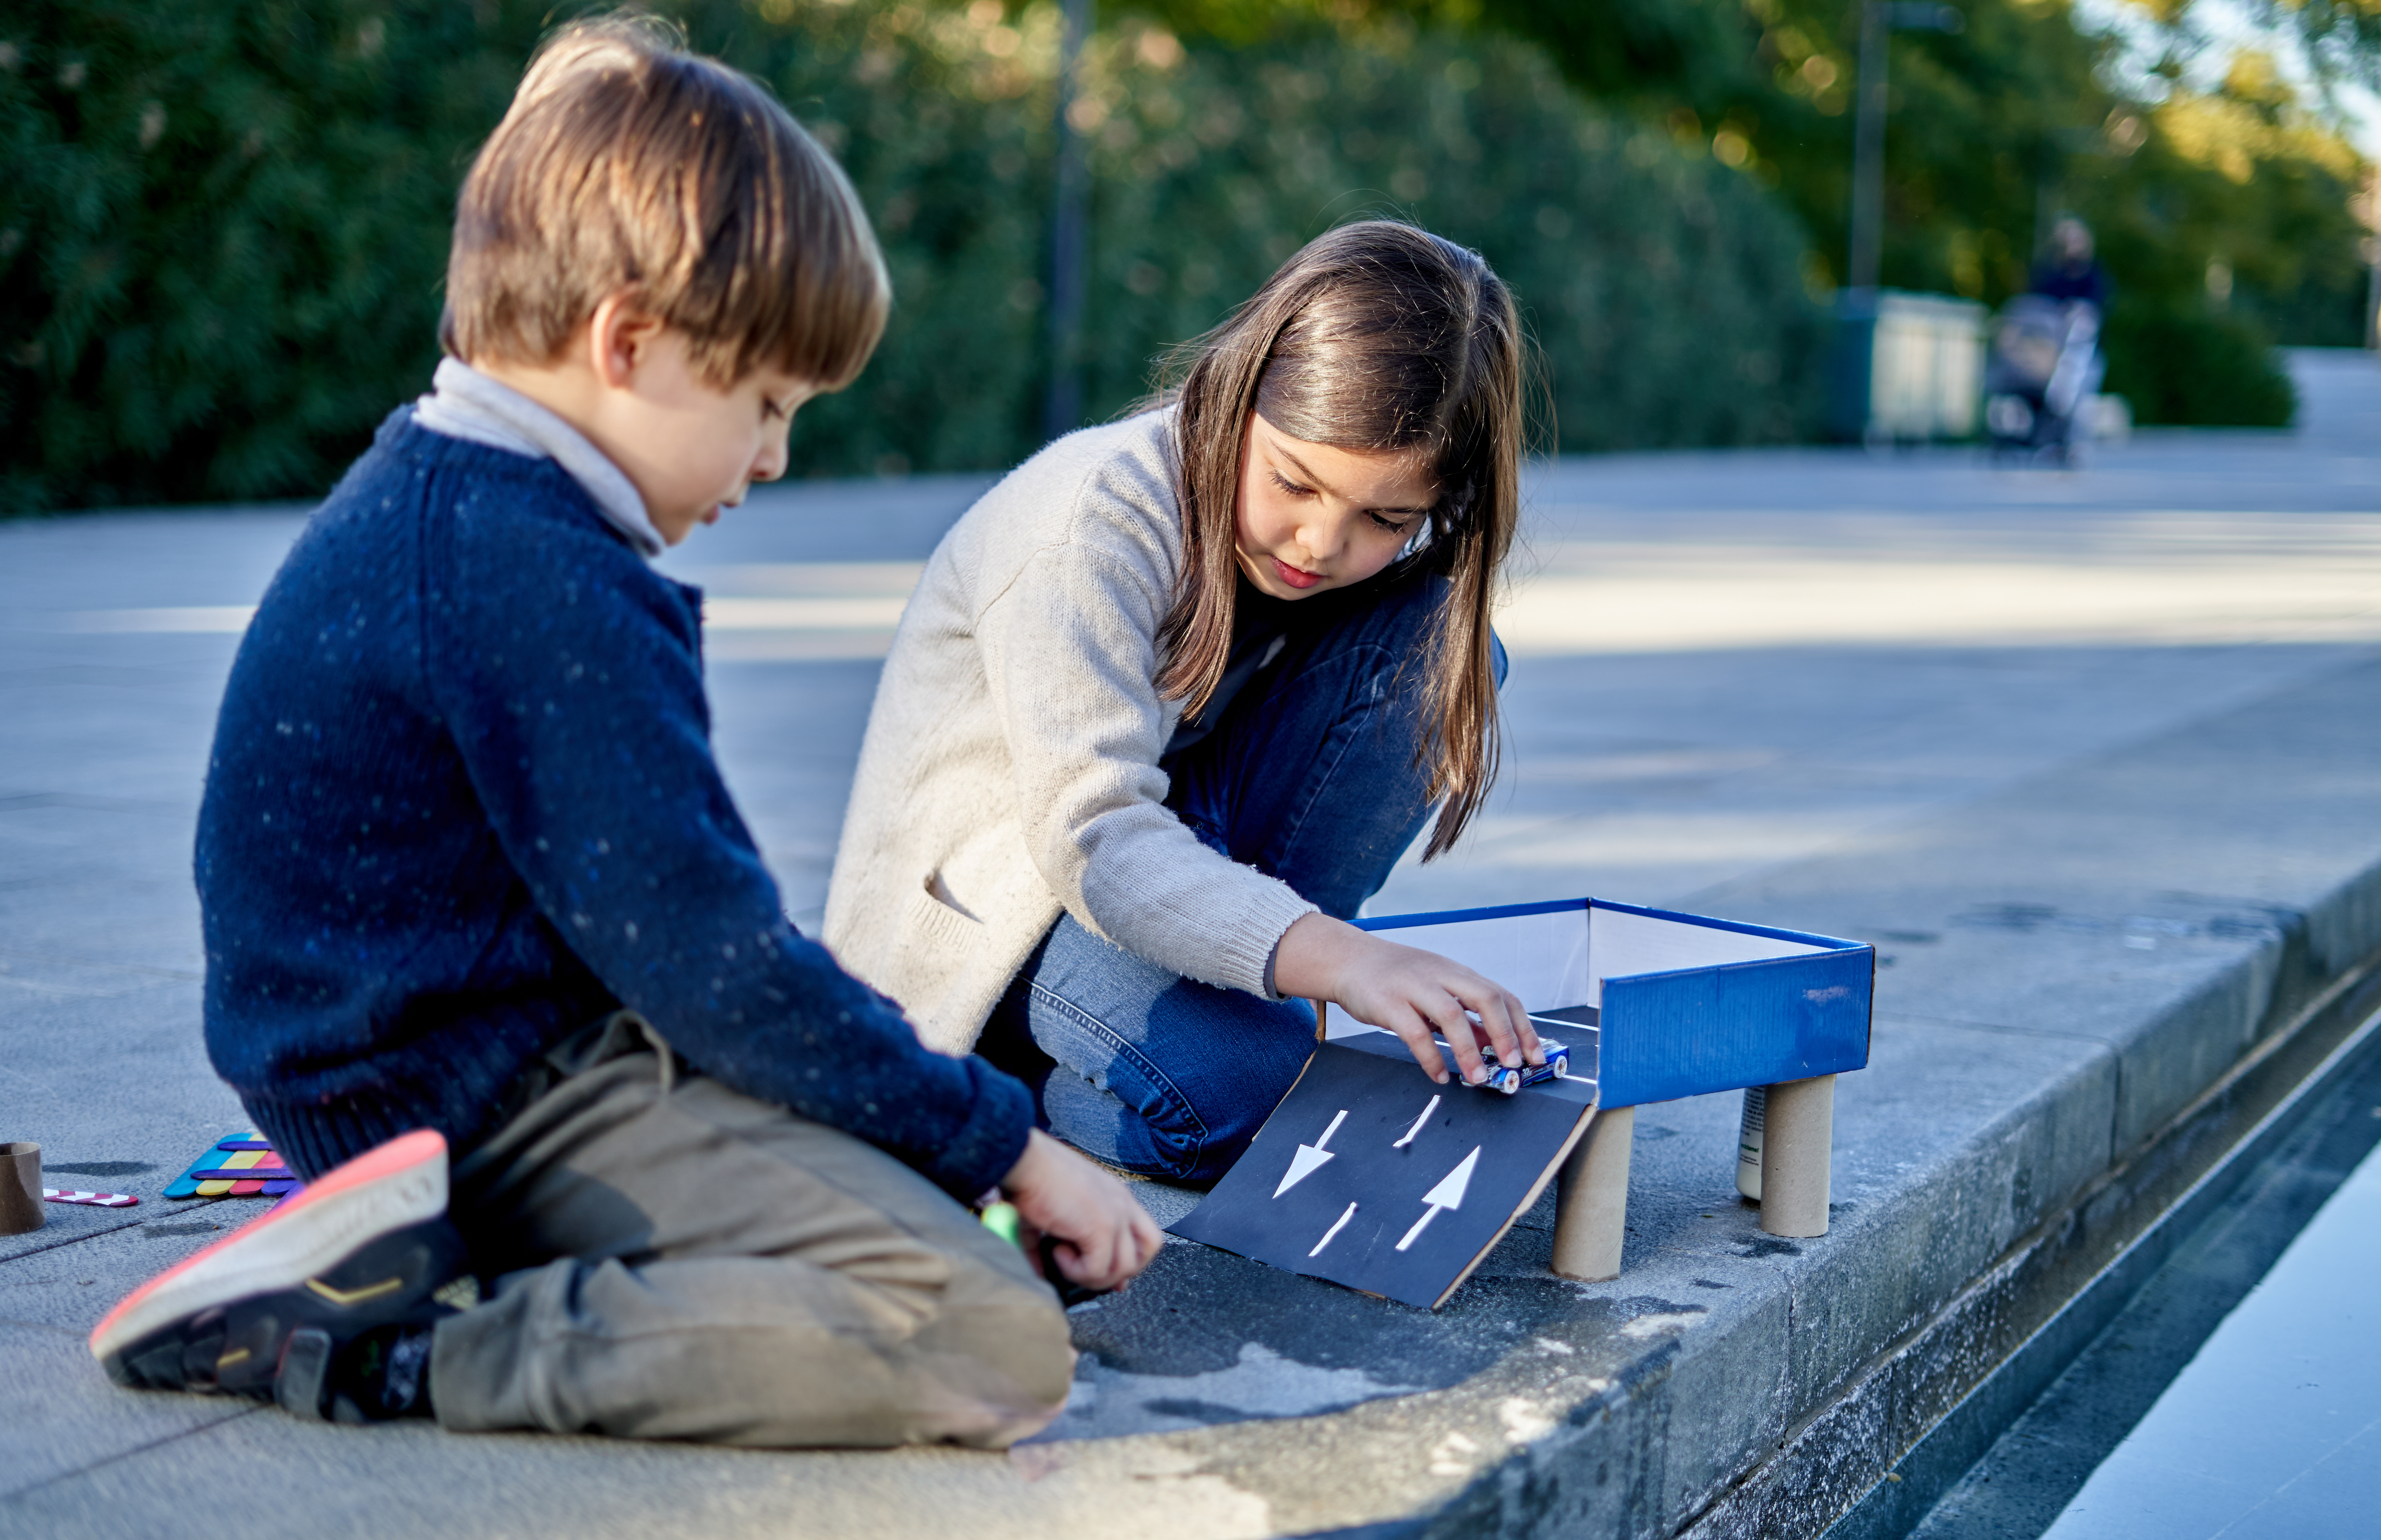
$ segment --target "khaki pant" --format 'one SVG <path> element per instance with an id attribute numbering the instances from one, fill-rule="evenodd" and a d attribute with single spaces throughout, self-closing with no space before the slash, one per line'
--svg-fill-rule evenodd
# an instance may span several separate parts
<path id="1" fill-rule="evenodd" d="M 1020 1253 L 920 1174 L 864 1142 L 684 1070 L 638 1017 L 622 1012 L 550 1056 L 534 1073 L 524 1109 L 454 1168 L 452 1212 L 494 1293 L 481 1305 L 438 1323 L 430 1383 L 439 1422 L 452 1430 L 529 1428 L 771 1447 L 873 1447 L 942 1440 L 999 1449 L 1046 1425 L 1064 1403 L 1074 1363 L 1065 1316 Z"/>

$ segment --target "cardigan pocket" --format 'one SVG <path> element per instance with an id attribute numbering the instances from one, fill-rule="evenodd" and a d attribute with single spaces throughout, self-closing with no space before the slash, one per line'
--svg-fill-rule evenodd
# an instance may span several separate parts
<path id="1" fill-rule="evenodd" d="M 985 929 L 983 923 L 942 898 L 934 890 L 939 884 L 940 873 L 930 874 L 923 884 L 910 894 L 906 906 L 904 929 L 908 940 L 938 947 L 971 951 L 983 944 Z"/>

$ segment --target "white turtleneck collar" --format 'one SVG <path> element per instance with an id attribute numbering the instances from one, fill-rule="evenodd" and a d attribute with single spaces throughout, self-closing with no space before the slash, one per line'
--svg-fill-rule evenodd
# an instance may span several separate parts
<path id="1" fill-rule="evenodd" d="M 532 458 L 551 458 L 581 485 L 604 517 L 650 560 L 660 555 L 667 546 L 652 522 L 640 492 L 617 466 L 562 418 L 525 395 L 453 358 L 443 358 L 433 376 L 433 392 L 416 400 L 413 420 L 431 431 Z"/>

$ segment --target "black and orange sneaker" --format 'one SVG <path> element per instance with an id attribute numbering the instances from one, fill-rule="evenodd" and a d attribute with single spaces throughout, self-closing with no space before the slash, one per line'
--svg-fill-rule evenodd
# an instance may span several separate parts
<path id="1" fill-rule="evenodd" d="M 302 1418 L 352 1420 L 428 1410 L 416 1392 L 430 1328 L 437 1318 L 476 1303 L 478 1291 L 461 1239 L 447 1219 L 447 1156 L 444 1138 L 422 1129 L 393 1140 L 332 1170 L 291 1199 L 137 1289 L 103 1318 L 90 1338 L 91 1350 L 117 1385 L 268 1399 Z M 399 1381 L 393 1395 L 382 1382 L 394 1348 Z"/>

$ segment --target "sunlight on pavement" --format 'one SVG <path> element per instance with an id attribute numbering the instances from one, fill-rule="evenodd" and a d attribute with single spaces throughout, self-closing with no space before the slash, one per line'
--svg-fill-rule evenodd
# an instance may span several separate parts
<path id="1" fill-rule="evenodd" d="M 1679 540 L 1648 539 L 1641 523 L 1626 540 L 1576 539 L 1541 542 L 1536 572 L 1519 580 L 1496 622 L 1508 649 L 1531 656 L 1690 651 L 1784 645 L 2333 642 L 2381 639 L 2381 517 L 2146 514 L 2093 518 L 2018 532 L 1915 515 L 1836 519 L 1819 538 L 1789 542 L 1717 540 L 1702 521 L 1682 521 Z M 775 562 L 698 568 L 714 658 L 728 661 L 883 657 L 922 564 L 898 562 Z M 253 607 L 229 605 L 68 612 L 65 629 L 84 633 L 238 634 Z"/>
<path id="2" fill-rule="evenodd" d="M 1525 655 L 1686 651 L 1783 645 L 1919 643 L 1957 644 L 2337 642 L 2381 638 L 2381 518 L 2145 515 L 2085 522 L 2013 539 L 2008 530 L 1962 533 L 1921 517 L 1866 519 L 1823 540 L 1765 546 L 1698 540 L 1569 541 L 1545 552 L 1542 566 L 1498 612 L 1496 626 L 1509 649 Z"/>

